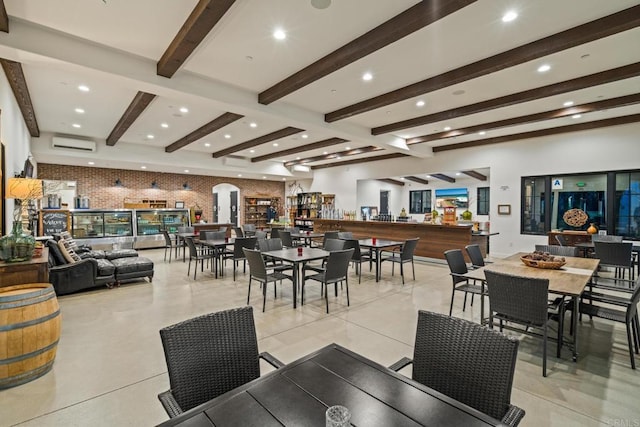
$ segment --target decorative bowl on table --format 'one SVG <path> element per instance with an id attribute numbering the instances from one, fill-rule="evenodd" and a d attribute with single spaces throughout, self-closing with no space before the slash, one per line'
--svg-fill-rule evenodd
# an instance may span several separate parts
<path id="1" fill-rule="evenodd" d="M 525 255 L 521 257 L 521 261 L 526 265 L 530 267 L 545 269 L 559 269 L 567 263 L 564 257 L 554 256 L 546 252 L 536 251 Z"/>

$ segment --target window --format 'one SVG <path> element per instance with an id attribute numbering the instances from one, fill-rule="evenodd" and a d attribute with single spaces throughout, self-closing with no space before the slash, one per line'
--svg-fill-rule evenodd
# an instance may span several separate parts
<path id="1" fill-rule="evenodd" d="M 490 197 L 489 187 L 477 187 L 477 215 L 489 215 Z"/>
<path id="2" fill-rule="evenodd" d="M 617 173 L 615 179 L 615 203 L 614 212 L 616 216 L 615 227 L 615 234 L 629 237 L 635 239 L 640 239 L 640 173 L 637 172 L 633 173 Z"/>
<path id="3" fill-rule="evenodd" d="M 545 234 L 545 220 L 545 177 L 524 177 L 522 180 L 522 211 L 521 215 L 522 221 L 521 234 Z"/>
<path id="4" fill-rule="evenodd" d="M 422 214 L 431 212 L 431 190 L 422 190 L 418 191 L 410 191 L 410 201 L 409 205 L 411 214 Z"/>

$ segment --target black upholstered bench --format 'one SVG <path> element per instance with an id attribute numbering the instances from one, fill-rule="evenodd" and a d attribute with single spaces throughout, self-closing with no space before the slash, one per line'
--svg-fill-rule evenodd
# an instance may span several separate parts
<path id="1" fill-rule="evenodd" d="M 148 277 L 150 283 L 152 282 L 154 271 L 154 266 L 153 261 L 145 257 L 127 257 L 114 259 L 110 261 L 115 267 L 115 278 L 117 286 L 124 281 Z"/>

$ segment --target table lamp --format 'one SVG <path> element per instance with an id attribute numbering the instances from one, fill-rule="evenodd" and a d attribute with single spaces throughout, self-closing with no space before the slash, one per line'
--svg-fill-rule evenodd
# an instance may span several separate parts
<path id="1" fill-rule="evenodd" d="M 31 259 L 35 243 L 35 237 L 30 234 L 23 231 L 21 218 L 23 205 L 25 201 L 38 199 L 43 197 L 43 184 L 42 180 L 16 177 L 8 179 L 5 195 L 6 199 L 15 199 L 14 209 L 13 228 L 9 234 L 0 238 L 0 256 L 4 261 L 11 262 L 25 261 Z"/>

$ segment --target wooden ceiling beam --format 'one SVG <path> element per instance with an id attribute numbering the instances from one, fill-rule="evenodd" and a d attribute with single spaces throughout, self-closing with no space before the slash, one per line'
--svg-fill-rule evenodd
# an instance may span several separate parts
<path id="1" fill-rule="evenodd" d="M 244 117 L 243 115 L 227 112 L 226 112 L 215 119 L 166 147 L 165 148 L 165 152 L 169 153 L 173 152 L 190 144 Z"/>
<path id="2" fill-rule="evenodd" d="M 405 157 L 410 156 L 405 154 L 399 153 L 391 153 L 389 154 L 359 159 L 355 159 L 338 162 L 330 163 L 325 164 L 321 165 L 312 166 L 311 169 L 314 170 L 343 166 L 369 162 L 387 160 Z"/>
<path id="3" fill-rule="evenodd" d="M 625 116 L 618 117 L 565 126 L 532 131 L 473 141 L 436 147 L 433 147 L 433 153 L 460 149 L 465 148 L 476 147 L 500 143 L 547 136 L 573 132 L 600 128 L 640 122 L 640 114 L 634 114 Z"/>
<path id="4" fill-rule="evenodd" d="M 272 86 L 259 94 L 259 103 L 267 105 L 374 52 L 407 36 L 442 18 L 478 0 L 448 0 L 432 1 L 424 0 L 399 14 L 306 67 Z"/>
<path id="5" fill-rule="evenodd" d="M 429 181 L 425 179 L 414 176 L 406 176 L 405 179 L 408 180 L 418 183 L 426 185 L 430 182 Z"/>
<path id="6" fill-rule="evenodd" d="M 279 157 L 285 157 L 294 154 L 302 152 L 309 151 L 339 144 L 348 142 L 349 141 L 341 138 L 330 138 L 324 140 L 290 149 L 284 150 L 278 152 L 274 152 L 269 154 L 256 157 L 251 159 L 251 162 L 255 163 Z"/>
<path id="7" fill-rule="evenodd" d="M 4 32 L 9 33 L 9 21 L 8 17 L 4 3 L 4 0 L 0 0 L 0 31 Z"/>
<path id="8" fill-rule="evenodd" d="M 293 135 L 304 131 L 305 130 L 293 127 L 287 127 L 259 137 L 216 152 L 212 154 L 212 158 L 217 158 L 250 148 Z"/>
<path id="9" fill-rule="evenodd" d="M 375 180 L 391 184 L 394 185 L 403 186 L 406 184 L 403 182 L 388 178 L 381 178 Z"/>
<path id="10" fill-rule="evenodd" d="M 436 173 L 435 174 L 431 174 L 432 177 L 435 178 L 451 183 L 455 183 L 456 182 L 455 178 L 450 177 L 444 174 Z"/>
<path id="11" fill-rule="evenodd" d="M 329 160 L 344 157 L 368 153 L 382 150 L 384 149 L 374 146 L 368 146 L 360 148 L 331 153 L 303 159 L 286 162 L 284 165 L 287 166 L 291 166 L 299 164 L 311 163 L 324 160 Z"/>
<path id="12" fill-rule="evenodd" d="M 631 29 L 640 26 L 640 4 L 613 14 L 569 29 L 498 54 L 401 88 L 357 103 L 326 114 L 325 121 L 332 122 L 350 117 L 447 87 L 480 77 L 540 58 Z"/>
<path id="13" fill-rule="evenodd" d="M 472 170 L 467 170 L 469 171 L 461 171 L 462 173 L 481 181 L 485 181 L 487 180 L 487 176 L 476 171 Z"/>
<path id="14" fill-rule="evenodd" d="M 200 0 L 157 63 L 157 74 L 164 77 L 171 78 L 175 73 L 183 64 L 235 2 L 235 0 Z"/>
<path id="15" fill-rule="evenodd" d="M 449 131 L 436 133 L 407 139 L 406 143 L 410 145 L 465 135 L 512 126 L 571 116 L 577 114 L 581 114 L 640 103 L 640 93 L 569 107 L 528 115 L 472 126 L 465 128 L 456 129 Z"/>
<path id="16" fill-rule="evenodd" d="M 122 136 L 148 106 L 157 95 L 154 94 L 138 91 L 134 98 L 111 132 L 106 140 L 106 144 L 110 146 L 114 146 Z"/>
<path id="17" fill-rule="evenodd" d="M 40 133 L 34 109 L 21 63 L 1 58 L 0 62 L 21 112 L 27 128 L 32 137 L 39 137 Z"/>

